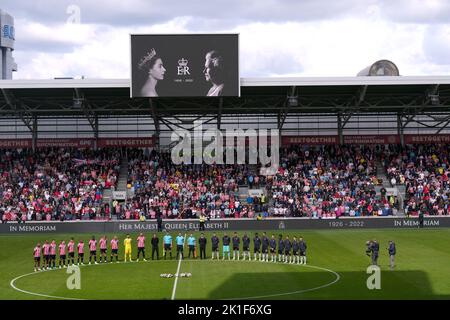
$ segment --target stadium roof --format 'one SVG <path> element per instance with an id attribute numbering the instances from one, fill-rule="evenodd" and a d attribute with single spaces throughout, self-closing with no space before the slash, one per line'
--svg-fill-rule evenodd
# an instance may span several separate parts
<path id="1" fill-rule="evenodd" d="M 450 106 L 450 76 L 403 76 L 396 77 L 374 76 L 370 77 L 309 77 L 287 78 L 241 78 L 241 97 L 208 98 L 204 97 L 192 98 L 130 98 L 130 79 L 66 79 L 44 80 L 0 80 L 0 118 L 21 115 L 38 116 L 105 115 L 148 115 L 155 110 L 159 116 L 183 114 L 250 114 L 281 115 L 304 113 L 347 113 L 390 112 L 406 114 L 414 114 L 430 111 L 448 111 Z"/>

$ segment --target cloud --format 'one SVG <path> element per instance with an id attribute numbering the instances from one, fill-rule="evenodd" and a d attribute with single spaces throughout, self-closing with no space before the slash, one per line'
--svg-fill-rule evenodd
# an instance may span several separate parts
<path id="1" fill-rule="evenodd" d="M 145 25 L 166 23 L 176 17 L 196 17 L 191 22 L 190 28 L 195 29 L 203 28 L 205 23 L 214 28 L 217 22 L 230 28 L 244 23 L 264 22 L 310 21 L 336 18 L 352 14 L 358 14 L 364 11 L 365 6 L 377 1 L 370 0 L 365 3 L 355 0 L 330 1 L 326 0 L 250 0 L 246 1 L 236 0 L 211 0 L 207 2 L 198 0 L 185 1 L 147 0 L 130 0 L 126 1 L 112 0 L 35 0 L 31 2 L 26 0 L 2 0 L 2 5 L 4 9 L 14 16 L 43 23 L 65 23 L 70 16 L 66 10 L 72 5 L 78 6 L 80 10 L 82 23 L 93 24 L 103 24 L 119 26 L 130 25 Z"/>
<path id="2" fill-rule="evenodd" d="M 206 2 L 196 0 L 179 2 L 134 0 L 126 1 L 48 0 L 44 1 L 2 0 L 2 8 L 16 17 L 16 48 L 14 55 L 19 68 L 14 78 L 52 78 L 58 76 L 77 76 L 84 75 L 91 78 L 129 78 L 129 33 L 179 33 L 202 32 L 240 33 L 240 68 L 242 77 L 297 76 L 354 76 L 362 69 L 379 59 L 389 59 L 398 65 L 401 75 L 417 75 L 450 74 L 449 47 L 450 40 L 448 23 L 437 23 L 450 17 L 449 5 L 444 1 L 397 1 L 371 0 L 364 2 L 355 0 L 335 1 L 256 0 L 244 1 L 233 0 L 225 2 L 213 0 Z M 66 9 L 70 4 L 79 5 L 81 12 L 81 24 L 69 24 Z"/>
<path id="3" fill-rule="evenodd" d="M 79 77 L 83 75 L 89 78 L 128 78 L 130 74 L 129 67 L 130 55 L 129 34 L 133 32 L 140 33 L 159 33 L 163 32 L 174 33 L 181 33 L 186 31 L 184 27 L 186 18 L 177 18 L 167 23 L 143 28 L 119 28 L 95 25 L 87 26 L 82 25 L 70 27 L 63 25 L 52 28 L 53 36 L 46 41 L 54 46 L 64 43 L 68 43 L 66 51 L 62 52 L 44 51 L 45 52 L 16 50 L 14 54 L 19 70 L 13 77 L 17 79 L 22 78 L 28 79 L 39 78 L 47 79 L 66 76 L 73 77 Z M 68 31 L 73 32 L 72 36 L 68 36 Z"/>
<path id="4" fill-rule="evenodd" d="M 396 22 L 406 23 L 423 24 L 448 23 L 450 15 L 450 3 L 446 0 L 397 0 L 395 1 L 387 0 L 378 1 L 378 5 L 380 6 L 380 10 L 384 18 Z"/>
<path id="5" fill-rule="evenodd" d="M 450 63 L 450 25 L 441 25 L 433 27 L 427 27 L 424 38 L 423 47 L 424 52 L 427 59 L 430 64 L 435 64 L 441 66 L 448 66 Z"/>

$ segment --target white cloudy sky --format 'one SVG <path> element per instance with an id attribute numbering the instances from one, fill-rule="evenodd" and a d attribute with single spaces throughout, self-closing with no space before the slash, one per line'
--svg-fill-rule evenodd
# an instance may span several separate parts
<path id="1" fill-rule="evenodd" d="M 14 55 L 20 70 L 14 75 L 15 79 L 45 79 L 63 76 L 98 78 L 129 78 L 129 33 L 182 33 L 199 32 L 240 33 L 240 43 L 241 77 L 288 76 L 354 76 L 363 68 L 380 59 L 389 59 L 396 63 L 402 75 L 450 75 L 450 1 L 446 0 L 277 0 L 179 1 L 157 0 L 1 0 L 0 7 L 15 17 L 16 37 L 16 48 Z M 71 14 L 67 13 L 72 4 L 80 8 L 80 23 L 71 23 Z"/>

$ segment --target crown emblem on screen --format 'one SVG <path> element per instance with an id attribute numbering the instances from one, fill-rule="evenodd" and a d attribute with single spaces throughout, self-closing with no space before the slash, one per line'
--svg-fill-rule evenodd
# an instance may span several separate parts
<path id="1" fill-rule="evenodd" d="M 178 61 L 179 66 L 187 66 L 188 62 L 188 60 L 184 58 L 182 58 L 179 60 Z"/>
<path id="2" fill-rule="evenodd" d="M 156 55 L 156 52 L 154 48 L 152 48 L 151 51 L 147 52 L 147 54 L 142 58 L 138 64 L 138 67 L 141 68 Z"/>

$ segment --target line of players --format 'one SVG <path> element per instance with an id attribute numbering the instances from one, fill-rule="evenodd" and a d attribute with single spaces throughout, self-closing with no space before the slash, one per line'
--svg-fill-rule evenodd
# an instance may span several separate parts
<path id="1" fill-rule="evenodd" d="M 306 256 L 307 244 L 301 236 L 298 240 L 294 235 L 291 241 L 288 235 L 284 238 L 280 234 L 277 240 L 273 234 L 269 240 L 265 231 L 260 239 L 258 232 L 253 239 L 253 259 L 261 261 L 269 262 L 269 251 L 270 253 L 271 262 L 277 262 L 305 264 L 307 260 Z M 246 233 L 241 239 L 235 231 L 232 239 L 225 232 L 222 238 L 222 261 L 227 257 L 231 261 L 230 243 L 233 249 L 233 256 L 232 260 L 240 260 L 240 245 L 242 239 L 242 256 L 243 260 L 252 260 L 250 249 L 251 240 Z M 165 260 L 168 254 L 172 260 L 173 238 L 167 231 L 163 238 L 164 250 L 163 256 Z M 215 232 L 211 238 L 211 246 L 212 256 L 211 260 L 220 259 L 219 246 L 221 241 Z M 175 259 L 184 258 L 184 250 L 185 238 L 180 232 L 175 240 L 177 253 Z M 192 257 L 197 258 L 197 246 L 195 237 L 191 233 L 187 240 L 189 251 L 188 258 Z M 200 259 L 207 259 L 206 253 L 207 240 L 203 232 L 197 242 L 200 250 Z M 278 248 L 278 257 L 277 254 L 277 246 Z"/>
<path id="2" fill-rule="evenodd" d="M 56 269 L 56 253 L 59 252 L 59 268 L 65 268 L 69 265 L 84 265 L 85 244 L 83 240 L 80 240 L 76 245 L 73 237 L 67 244 L 63 239 L 58 246 L 53 239 L 50 244 L 46 239 L 42 247 L 39 241 L 33 251 L 34 263 L 34 271 Z M 108 238 L 104 236 L 99 240 L 98 245 L 100 248 L 100 253 L 99 262 L 97 262 L 97 241 L 94 236 L 88 241 L 89 257 L 89 265 L 92 264 L 107 263 Z M 113 263 L 113 259 L 117 263 L 119 262 L 118 257 L 119 241 L 116 235 L 110 242 L 111 251 L 110 258 L 110 263 Z M 146 262 L 144 248 L 145 244 L 145 237 L 142 233 L 137 237 L 138 247 L 138 261 L 141 254 L 141 252 Z M 125 253 L 125 263 L 127 260 L 127 256 L 131 262 L 131 240 L 130 235 L 127 235 L 124 241 Z M 42 262 L 43 264 L 41 269 L 41 256 L 43 256 Z M 75 259 L 75 251 L 77 251 L 77 259 Z"/>
<path id="3" fill-rule="evenodd" d="M 307 245 L 301 236 L 298 240 L 294 235 L 291 241 L 288 235 L 284 239 L 280 233 L 277 241 L 272 233 L 270 240 L 264 232 L 261 238 L 256 232 L 253 241 L 253 256 L 255 261 L 257 260 L 269 262 L 269 251 L 271 262 L 306 264 L 306 253 Z M 54 239 L 50 243 L 46 240 L 42 246 L 39 242 L 33 250 L 34 264 L 34 271 L 41 271 L 41 256 L 43 256 L 42 265 L 42 270 L 56 269 L 56 253 L 59 252 L 59 261 L 58 268 L 65 268 L 69 265 L 84 265 L 85 243 L 81 239 L 77 245 L 72 237 L 67 244 L 63 239 L 58 246 Z M 233 249 L 233 260 L 240 260 L 240 245 L 242 239 L 242 260 L 251 260 L 250 245 L 251 240 L 245 232 L 241 240 L 236 231 L 231 239 L 226 232 L 222 238 L 222 260 L 231 259 L 230 252 L 230 243 Z M 97 241 L 94 236 L 88 241 L 89 257 L 89 264 L 107 263 L 108 240 L 105 234 L 99 241 L 100 253 L 99 262 L 97 262 Z M 119 244 L 119 239 L 115 235 L 110 242 L 111 251 L 110 256 L 110 263 L 119 262 L 118 254 Z M 173 238 L 167 231 L 163 238 L 164 260 L 168 253 L 172 259 Z M 131 257 L 132 251 L 132 239 L 128 233 L 124 241 L 124 261 L 133 261 Z M 219 259 L 219 248 L 220 240 L 215 233 L 211 238 L 212 260 Z M 138 253 L 136 260 L 139 261 L 141 253 L 144 261 L 147 261 L 145 257 L 145 236 L 141 233 L 137 238 Z M 184 248 L 185 240 L 180 232 L 176 238 L 177 252 L 177 257 L 184 258 Z M 189 256 L 197 257 L 197 242 L 191 233 L 188 238 Z M 206 250 L 207 240 L 203 233 L 198 240 L 201 259 L 206 259 Z M 152 247 L 152 260 L 155 254 L 159 260 L 158 239 L 155 233 L 151 241 Z M 77 251 L 77 259 L 75 259 L 75 251 Z"/>
<path id="4" fill-rule="evenodd" d="M 291 241 L 287 234 L 283 240 L 283 236 L 280 234 L 277 240 L 274 234 L 272 234 L 270 240 L 267 235 L 264 231 L 261 238 L 257 232 L 253 239 L 253 259 L 265 262 L 269 262 L 269 254 L 270 256 L 270 262 L 281 262 L 293 264 L 306 264 L 307 258 L 306 256 L 307 244 L 301 235 L 298 239 L 294 236 Z M 232 245 L 233 251 L 233 260 L 240 259 L 239 247 L 242 239 L 242 245 L 243 251 L 242 256 L 243 260 L 252 260 L 250 249 L 250 244 L 251 240 L 245 232 L 244 236 L 240 239 L 236 231 L 231 239 L 226 233 L 222 238 L 222 260 L 224 260 L 227 256 L 230 261 L 230 244 Z M 216 259 L 220 259 L 219 254 L 219 239 L 215 233 L 211 236 L 212 250 L 212 261 L 216 255 Z M 202 251 L 201 246 L 199 251 Z"/>

